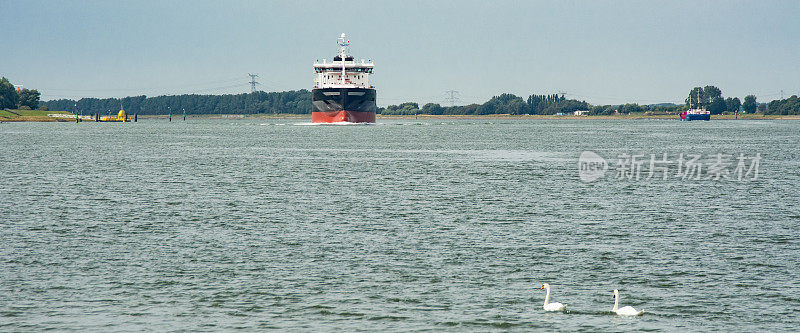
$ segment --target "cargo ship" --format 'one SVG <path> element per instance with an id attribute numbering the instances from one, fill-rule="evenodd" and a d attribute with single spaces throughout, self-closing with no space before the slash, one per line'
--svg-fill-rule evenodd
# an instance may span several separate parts
<path id="1" fill-rule="evenodd" d="M 336 123 L 340 122 L 361 123 L 374 123 L 376 119 L 376 89 L 370 85 L 369 78 L 373 71 L 374 66 L 372 61 L 363 59 L 356 61 L 348 52 L 349 41 L 344 33 L 338 38 L 339 52 L 329 63 L 326 59 L 314 63 L 315 83 L 312 93 L 312 123 Z"/>
<path id="2" fill-rule="evenodd" d="M 695 109 L 690 109 L 681 113 L 679 118 L 683 121 L 688 121 L 699 120 L 710 121 L 710 112 L 702 108 L 693 108 Z"/>
<path id="3" fill-rule="evenodd" d="M 690 109 L 681 113 L 680 118 L 681 121 L 688 121 L 699 120 L 710 121 L 710 112 L 703 107 L 699 106 L 692 108 L 692 102 L 690 97 L 689 104 Z M 700 101 L 700 94 L 698 90 L 697 99 L 698 100 L 697 104 L 699 105 L 703 104 Z"/>

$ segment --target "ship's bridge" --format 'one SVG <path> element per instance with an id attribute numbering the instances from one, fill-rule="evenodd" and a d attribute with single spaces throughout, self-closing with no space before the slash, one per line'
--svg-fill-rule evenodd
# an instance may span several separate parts
<path id="1" fill-rule="evenodd" d="M 340 87 L 372 88 L 369 82 L 369 75 L 373 73 L 374 65 L 372 61 L 363 59 L 356 61 L 351 57 L 346 57 L 343 63 L 340 57 L 336 57 L 331 63 L 324 59 L 323 61 L 314 63 L 314 70 L 316 74 L 315 83 L 315 88 Z"/>
<path id="2" fill-rule="evenodd" d="M 348 54 L 347 49 L 349 42 L 344 34 L 337 40 L 340 47 L 340 51 L 330 63 L 325 59 L 321 62 L 318 61 L 314 63 L 314 68 L 316 76 L 315 81 L 315 88 L 375 88 L 370 85 L 369 76 L 373 73 L 374 65 L 372 61 L 363 59 L 356 61 L 353 57 Z"/>

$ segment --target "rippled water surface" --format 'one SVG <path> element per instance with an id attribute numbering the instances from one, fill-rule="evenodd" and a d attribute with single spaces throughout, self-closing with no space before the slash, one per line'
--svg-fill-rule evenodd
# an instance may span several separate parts
<path id="1" fill-rule="evenodd" d="M 700 331 L 797 331 L 800 319 L 800 121 L 721 121 L 684 123 L 669 120 L 385 120 L 374 126 L 297 126 L 298 120 L 151 120 L 134 123 L 0 123 L 0 282 L 0 331 L 77 330 L 97 331 L 275 329 L 292 330 L 451 330 Z M 680 153 L 761 156 L 758 180 L 617 179 L 613 167 L 621 154 L 665 154 L 674 160 Z M 607 159 L 611 170 L 597 182 L 583 183 L 578 174 L 578 155 L 588 149 Z M 623 304 L 646 310 L 642 317 L 622 318 L 611 315 L 612 293 L 619 288 Z M 553 285 L 553 300 L 567 304 L 568 313 L 545 313 L 541 310 L 544 294 L 538 289 L 544 281 Z"/>

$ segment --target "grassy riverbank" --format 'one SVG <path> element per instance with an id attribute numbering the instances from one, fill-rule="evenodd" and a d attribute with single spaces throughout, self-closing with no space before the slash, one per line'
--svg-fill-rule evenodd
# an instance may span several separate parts
<path id="1" fill-rule="evenodd" d="M 632 113 L 628 114 L 607 115 L 589 116 L 581 116 L 567 115 L 563 116 L 551 115 L 514 115 L 504 114 L 482 115 L 420 115 L 416 116 L 412 115 L 378 115 L 377 119 L 563 119 L 586 120 L 611 119 L 618 119 L 622 120 L 629 119 L 659 119 L 678 120 L 680 115 L 672 114 L 661 114 L 657 115 L 645 113 Z M 725 114 L 723 115 L 712 115 L 711 120 L 733 120 L 737 119 L 762 120 L 800 120 L 800 115 L 775 115 L 753 114 L 739 114 L 738 116 L 731 114 Z"/>
<path id="2" fill-rule="evenodd" d="M 379 120 L 382 119 L 565 119 L 584 120 L 617 119 L 623 120 L 630 119 L 659 119 L 678 120 L 680 115 L 674 114 L 652 114 L 644 112 L 642 113 L 637 113 L 610 115 L 586 116 L 581 116 L 567 115 L 563 116 L 551 115 L 518 115 L 502 114 L 480 115 L 386 115 L 379 114 L 375 117 Z M 259 114 L 237 115 L 224 115 L 211 114 L 207 115 L 191 115 L 190 118 L 215 119 L 307 119 L 310 121 L 311 114 Z M 722 115 L 711 115 L 712 120 L 733 120 L 737 119 L 764 120 L 800 120 L 800 115 L 782 115 L 746 114 L 739 114 L 738 116 L 731 114 L 724 114 Z M 161 116 L 139 116 L 150 118 L 167 118 L 166 114 Z M 173 121 L 182 117 L 173 115 Z"/>
<path id="3" fill-rule="evenodd" d="M 680 115 L 674 114 L 664 114 L 632 113 L 630 114 L 604 115 L 594 116 L 581 116 L 567 115 L 563 116 L 551 115 L 515 115 L 503 114 L 481 115 L 386 115 L 379 114 L 375 117 L 379 120 L 382 119 L 555 119 L 588 120 L 615 119 L 624 120 L 647 119 L 657 119 L 678 120 Z M 251 114 L 249 115 L 192 115 L 191 118 L 215 119 L 306 119 L 310 121 L 310 114 Z M 712 120 L 733 120 L 737 119 L 762 120 L 800 120 L 800 115 L 774 115 L 752 114 L 739 114 L 738 117 L 732 114 L 725 114 L 723 115 L 711 115 Z M 157 118 L 166 118 L 166 116 L 146 116 Z M 178 118 L 173 115 L 173 120 Z"/>
<path id="4" fill-rule="evenodd" d="M 49 117 L 48 114 L 64 114 L 71 115 L 73 114 L 65 111 L 55 111 L 33 110 L 10 110 L 0 110 L 0 122 L 45 122 L 68 121 L 69 119 Z M 74 116 L 72 120 L 74 122 Z"/>

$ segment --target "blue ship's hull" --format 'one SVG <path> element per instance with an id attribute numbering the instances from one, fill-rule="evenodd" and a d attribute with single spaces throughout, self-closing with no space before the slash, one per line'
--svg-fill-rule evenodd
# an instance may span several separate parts
<path id="1" fill-rule="evenodd" d="M 710 119 L 710 114 L 687 114 L 685 117 L 680 120 L 687 121 L 700 120 L 709 121 Z"/>

